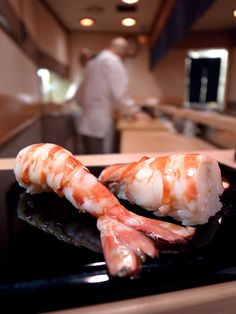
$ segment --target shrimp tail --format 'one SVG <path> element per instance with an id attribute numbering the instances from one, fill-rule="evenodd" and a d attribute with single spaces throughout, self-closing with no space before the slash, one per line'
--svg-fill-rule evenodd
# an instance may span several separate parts
<path id="1" fill-rule="evenodd" d="M 191 239 L 194 234 L 196 229 L 193 227 L 186 227 L 164 221 L 160 220 L 153 219 L 138 215 L 125 209 L 123 206 L 119 206 L 119 208 L 115 207 L 107 212 L 105 213 L 111 217 L 115 217 L 119 221 L 126 225 L 144 233 L 155 240 L 161 239 L 167 241 L 171 243 L 181 243 L 185 244 L 187 239 Z"/>
<path id="2" fill-rule="evenodd" d="M 100 231 L 100 235 L 105 259 L 110 274 L 122 277 L 135 275 L 140 269 L 141 263 L 145 261 L 145 256 L 154 257 L 159 256 L 158 242 L 158 238 L 171 243 L 176 243 L 185 244 L 187 239 L 191 238 L 195 232 L 195 228 L 189 227 L 184 227 L 163 221 L 150 219 L 127 211 L 123 206 L 119 206 L 119 208 L 115 207 L 111 210 L 107 211 L 104 215 L 98 218 L 97 226 Z"/>
<path id="3" fill-rule="evenodd" d="M 131 227 L 127 226 L 120 222 L 115 219 L 106 215 L 99 218 L 97 222 L 97 226 L 100 231 L 101 242 L 102 244 L 104 255 L 107 265 L 110 274 L 114 276 L 119 276 L 119 277 L 136 275 L 135 274 L 140 271 L 141 263 L 145 261 L 145 256 L 154 257 L 158 256 L 158 250 L 154 245 L 153 241 L 140 232 Z"/>

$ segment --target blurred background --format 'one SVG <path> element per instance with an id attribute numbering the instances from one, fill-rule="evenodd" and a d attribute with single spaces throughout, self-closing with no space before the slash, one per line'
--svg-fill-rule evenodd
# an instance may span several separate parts
<path id="1" fill-rule="evenodd" d="M 125 62 L 129 76 L 129 93 L 154 120 L 162 121 L 167 128 L 166 132 L 187 137 L 191 140 L 200 139 L 204 145 L 198 148 L 235 148 L 236 144 L 236 39 L 236 2 L 232 0 L 141 0 L 137 1 L 101 0 L 0 0 L 0 41 L 1 45 L 0 60 L 0 157 L 12 157 L 22 147 L 31 143 L 46 141 L 58 143 L 78 154 L 83 152 L 78 140 L 74 126 L 74 117 L 79 113 L 73 104 L 68 107 L 67 100 L 73 96 L 83 77 L 84 70 L 81 53 L 87 48 L 95 57 L 115 36 L 124 36 L 130 42 L 130 56 Z M 162 147 L 155 145 L 159 138 L 156 130 L 148 130 L 156 133 L 149 136 L 154 136 L 153 145 L 149 146 L 132 148 L 130 144 L 122 142 L 130 127 L 117 125 L 118 138 L 117 152 L 154 151 L 161 151 Z M 133 129 L 127 135 L 137 137 Z M 194 141 L 189 147 L 194 149 L 196 145 Z M 143 127 L 135 132 L 145 131 Z"/>

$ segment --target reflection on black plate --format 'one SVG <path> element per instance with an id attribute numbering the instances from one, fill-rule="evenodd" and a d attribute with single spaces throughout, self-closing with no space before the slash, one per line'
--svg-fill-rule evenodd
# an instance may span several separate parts
<path id="1" fill-rule="evenodd" d="M 0 181 L 1 185 L 0 194 L 0 288 L 0 313 L 5 306 L 12 311 L 20 308 L 24 313 L 46 311 L 135 297 L 176 290 L 236 279 L 236 251 L 233 246 L 236 236 L 236 171 L 221 164 L 223 179 L 227 184 L 227 188 L 222 196 L 223 208 L 221 212 L 209 220 L 208 224 L 197 226 L 196 236 L 184 247 L 173 247 L 162 243 L 162 252 L 158 259 L 148 259 L 143 266 L 139 275 L 135 278 L 109 278 L 101 249 L 99 237 L 94 218 L 75 210 L 64 198 L 60 198 L 53 194 L 27 195 L 15 182 L 12 171 L 1 171 Z M 152 214 L 137 207 L 124 203 L 129 209 L 154 218 Z M 97 167 L 89 169 L 96 175 L 100 174 L 101 168 Z"/>
<path id="2" fill-rule="evenodd" d="M 58 239 L 77 246 L 80 247 L 85 247 L 95 252 L 102 252 L 99 233 L 96 227 L 95 219 L 89 215 L 85 214 L 81 214 L 64 198 L 60 198 L 54 193 L 46 193 L 34 195 L 30 195 L 25 192 L 21 194 L 17 209 L 18 217 L 32 225 L 50 234 L 54 235 Z"/>
<path id="3" fill-rule="evenodd" d="M 31 195 L 24 192 L 20 195 L 17 210 L 18 217 L 33 226 L 38 228 L 43 231 L 54 236 L 58 239 L 70 244 L 80 247 L 84 247 L 94 252 L 102 252 L 99 234 L 99 232 L 96 226 L 96 220 L 90 215 L 86 213 L 81 213 L 77 210 L 64 198 L 60 198 L 54 193 L 44 193 L 35 195 Z M 210 219 L 208 224 L 197 227 L 194 237 L 184 245 L 178 244 L 174 245 L 167 242 L 159 240 L 157 244 L 159 249 L 162 254 L 167 253 L 180 253 L 180 252 L 193 250 L 206 245 L 211 241 L 220 225 L 220 213 Z M 123 205 L 128 209 L 139 214 L 155 219 L 157 218 L 152 213 L 148 212 L 137 206 L 131 205 L 127 202 L 123 202 Z M 173 219 L 161 218 L 171 222 L 176 223 Z"/>

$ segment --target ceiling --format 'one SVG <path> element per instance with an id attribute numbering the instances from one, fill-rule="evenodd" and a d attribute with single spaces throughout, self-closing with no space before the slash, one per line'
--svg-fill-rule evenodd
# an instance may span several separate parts
<path id="1" fill-rule="evenodd" d="M 148 34 L 149 38 L 145 37 L 154 49 L 152 49 L 152 64 L 156 63 L 172 45 L 176 43 L 175 37 L 179 40 L 180 32 L 183 32 L 185 36 L 184 27 L 189 31 L 188 24 L 189 20 L 197 14 L 206 3 L 202 0 L 192 0 L 196 1 L 192 7 L 189 3 L 183 3 L 190 0 L 139 0 L 137 4 L 133 5 L 124 5 L 121 0 L 41 0 L 47 7 L 67 32 L 109 32 L 133 38 L 137 37 L 140 41 L 141 36 L 135 37 L 139 34 Z M 194 22 L 190 30 L 198 32 L 205 31 L 229 31 L 230 37 L 234 36 L 236 28 L 236 18 L 233 17 L 233 9 L 236 9 L 236 0 L 215 0 L 207 11 Z M 133 27 L 125 27 L 121 25 L 120 20 L 126 17 L 132 17 L 137 19 L 137 25 Z M 80 18 L 89 17 L 97 21 L 91 28 L 85 28 L 79 24 Z M 182 17 L 181 8 L 187 8 L 180 21 L 179 15 Z M 136 53 L 137 43 L 134 41 L 134 53 Z M 171 16 L 174 19 L 170 20 Z M 129 10 L 130 8 L 135 10 Z"/>
<path id="2" fill-rule="evenodd" d="M 236 27 L 236 20 L 233 16 L 232 11 L 233 13 L 233 9 L 236 9 L 236 1 L 234 0 L 216 0 L 215 2 L 203 16 L 198 19 L 195 24 L 194 24 L 192 29 L 196 31 L 211 30 L 227 30 L 232 29 Z"/>
<path id="3" fill-rule="evenodd" d="M 133 6 L 123 4 L 122 0 L 42 0 L 53 13 L 64 27 L 69 31 L 91 31 L 114 32 L 127 34 L 150 33 L 154 24 L 155 19 L 163 1 L 169 1 L 167 0 L 140 0 L 135 6 L 134 4 L 136 10 L 132 12 L 126 11 L 117 11 L 118 6 L 123 5 L 120 9 L 128 9 Z M 228 30 L 236 27 L 236 20 L 232 14 L 233 9 L 236 8 L 236 0 L 216 0 L 215 2 L 205 14 L 196 21 L 192 28 L 193 31 L 216 30 Z M 127 28 L 120 24 L 120 20 L 127 16 L 136 18 L 138 22 L 136 26 Z M 84 17 L 90 17 L 96 20 L 95 25 L 88 29 L 79 25 L 79 20 Z"/>
<path id="4" fill-rule="evenodd" d="M 149 32 L 155 19 L 155 17 L 162 0 L 140 0 L 137 4 L 132 6 L 126 5 L 120 0 L 48 0 L 43 0 L 68 31 L 80 31 L 85 30 L 126 33 L 131 33 L 136 34 L 141 32 L 145 34 Z M 95 26 L 87 29 L 79 25 L 79 20 L 84 17 L 90 17 L 96 20 Z M 128 16 L 137 18 L 138 23 L 133 27 L 125 27 L 120 24 L 121 19 Z M 127 10 L 135 6 L 136 10 L 134 12 L 130 12 Z M 117 10 L 117 6 L 121 6 L 119 11 Z M 123 8 L 127 11 L 122 11 Z"/>

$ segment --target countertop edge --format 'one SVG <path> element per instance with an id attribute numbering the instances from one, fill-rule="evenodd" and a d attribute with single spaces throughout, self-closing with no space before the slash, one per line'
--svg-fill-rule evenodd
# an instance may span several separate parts
<path id="1" fill-rule="evenodd" d="M 77 313 L 82 314 L 122 314 L 126 313 L 133 314 L 144 314 L 142 313 L 151 314 L 193 314 L 206 313 L 210 314 L 221 313 L 234 314 L 236 306 L 236 281 L 216 284 L 200 287 L 165 293 L 126 300 L 106 303 L 59 311 L 53 312 L 51 313 L 75 314 Z"/>
<path id="2" fill-rule="evenodd" d="M 144 156 L 152 157 L 157 156 L 162 156 L 174 154 L 177 152 L 165 152 L 161 153 L 153 152 L 146 152 L 142 153 L 119 153 L 115 154 L 83 155 L 75 155 L 85 166 L 101 166 L 110 165 L 116 163 L 125 163 L 139 160 Z M 198 151 L 200 150 L 192 151 L 188 151 L 178 152 L 177 154 L 186 153 L 200 153 L 212 156 L 213 158 L 222 163 L 231 167 L 236 168 L 236 163 L 234 160 L 234 153 L 235 153 L 234 149 L 215 149 L 217 150 L 212 150 Z M 8 170 L 13 168 L 14 162 L 14 158 L 0 158 L 0 170 Z"/>
<path id="3" fill-rule="evenodd" d="M 6 133 L 0 137 L 0 145 L 4 145 L 5 143 L 13 138 L 21 132 L 27 128 L 40 119 L 42 115 L 41 114 L 36 116 L 35 116 L 28 119 L 21 123 L 13 129 L 10 131 Z"/>

